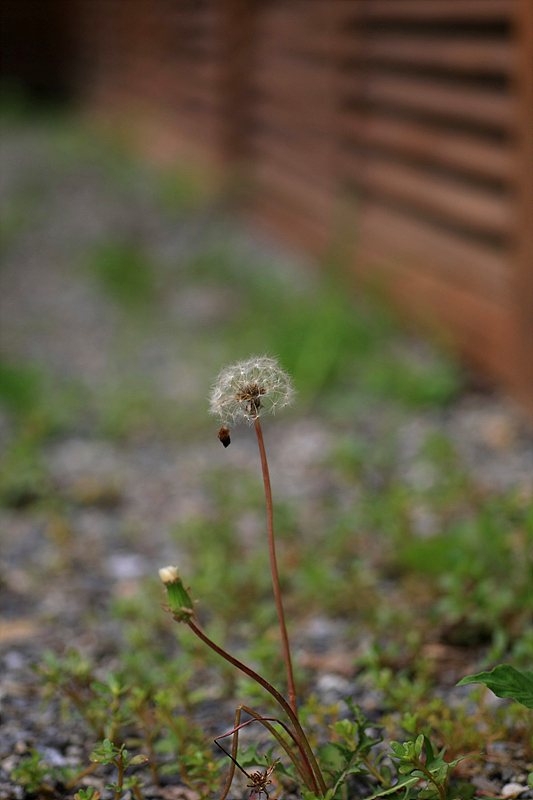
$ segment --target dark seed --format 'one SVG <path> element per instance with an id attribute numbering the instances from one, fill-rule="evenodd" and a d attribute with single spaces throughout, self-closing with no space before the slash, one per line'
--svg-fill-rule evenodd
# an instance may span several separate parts
<path id="1" fill-rule="evenodd" d="M 229 446 L 230 442 L 231 442 L 229 430 L 224 427 L 220 428 L 220 429 L 218 433 L 218 437 L 221 442 L 224 446 L 225 447 Z"/>

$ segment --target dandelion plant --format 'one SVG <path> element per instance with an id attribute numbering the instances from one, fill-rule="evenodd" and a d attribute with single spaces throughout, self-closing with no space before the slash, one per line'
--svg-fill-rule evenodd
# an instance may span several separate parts
<path id="1" fill-rule="evenodd" d="M 234 666 L 250 677 L 269 692 L 288 716 L 290 727 L 276 718 L 262 717 L 244 705 L 238 706 L 234 728 L 230 733 L 234 734 L 232 762 L 228 779 L 221 800 L 225 798 L 230 788 L 236 765 L 244 772 L 236 760 L 238 730 L 250 722 L 257 721 L 266 727 L 290 757 L 308 790 L 316 796 L 325 796 L 327 789 L 318 763 L 299 721 L 289 643 L 282 601 L 276 556 L 273 521 L 273 505 L 268 465 L 260 420 L 261 415 L 275 412 L 290 404 L 294 396 L 294 390 L 289 375 L 281 368 L 276 359 L 261 355 L 222 369 L 210 393 L 210 411 L 224 423 L 217 436 L 226 448 L 231 442 L 228 425 L 244 423 L 255 427 L 259 450 L 266 501 L 268 546 L 274 594 L 278 616 L 287 675 L 288 700 L 263 677 L 228 653 L 210 639 L 198 626 L 189 592 L 184 586 L 175 566 L 164 567 L 159 574 L 167 589 L 169 602 L 167 607 L 176 621 L 184 622 L 207 645 Z M 272 782 L 270 778 L 276 763 L 267 766 L 266 772 L 250 774 L 252 792 L 268 794 L 265 787 Z M 248 722 L 240 724 L 240 710 L 244 710 L 253 718 Z M 289 738 L 285 738 L 272 727 L 271 722 L 279 723 Z"/>

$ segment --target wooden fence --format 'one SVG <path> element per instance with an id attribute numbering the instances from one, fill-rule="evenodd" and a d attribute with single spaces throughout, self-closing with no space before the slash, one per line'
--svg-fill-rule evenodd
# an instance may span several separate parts
<path id="1" fill-rule="evenodd" d="M 340 245 L 353 242 L 350 266 L 363 281 L 382 285 L 408 314 L 447 336 L 472 363 L 498 379 L 533 409 L 533 208 L 533 159 L 532 88 L 533 64 L 532 3 L 509 0 L 280 0 L 262 5 L 256 23 L 252 149 L 252 162 L 257 179 L 255 196 L 259 214 L 286 233 L 321 253 L 336 236 Z"/>
<path id="2" fill-rule="evenodd" d="M 343 251 L 348 267 L 361 281 L 382 287 L 408 316 L 445 335 L 469 361 L 506 387 L 533 413 L 533 0 L 69 0 L 69 9 L 76 8 L 76 82 L 89 102 L 122 113 L 132 108 L 136 128 L 142 128 L 153 153 L 169 152 L 197 163 L 244 165 L 253 187 L 246 206 L 262 223 L 319 255 L 334 247 Z"/>

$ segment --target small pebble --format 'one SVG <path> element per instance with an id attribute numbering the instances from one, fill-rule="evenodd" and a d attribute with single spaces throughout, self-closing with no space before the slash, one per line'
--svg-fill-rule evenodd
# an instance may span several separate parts
<path id="1" fill-rule="evenodd" d="M 351 694 L 352 686 L 348 680 L 336 674 L 328 673 L 320 677 L 317 683 L 317 692 L 322 703 L 330 705 L 343 699 Z"/>
<path id="2" fill-rule="evenodd" d="M 38 752 L 41 754 L 43 761 L 50 766 L 55 767 L 61 767 L 65 766 L 66 761 L 64 756 L 56 748 L 48 747 L 37 747 Z"/>
<path id="3" fill-rule="evenodd" d="M 507 797 L 512 798 L 517 797 L 528 788 L 521 784 L 515 782 L 511 782 L 504 785 L 501 791 L 503 797 Z"/>
<path id="4" fill-rule="evenodd" d="M 4 661 L 5 667 L 9 670 L 16 671 L 21 669 L 25 666 L 26 662 L 24 658 L 18 651 L 13 650 L 7 652 L 4 657 Z"/>

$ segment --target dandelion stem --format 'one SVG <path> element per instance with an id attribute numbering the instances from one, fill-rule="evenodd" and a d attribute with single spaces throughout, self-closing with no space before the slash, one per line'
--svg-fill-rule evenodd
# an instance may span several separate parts
<path id="1" fill-rule="evenodd" d="M 261 426 L 257 414 L 254 421 L 260 454 L 266 502 L 269 552 L 274 594 L 279 621 L 284 656 L 287 674 L 289 702 L 292 710 L 297 718 L 297 711 L 296 696 L 289 643 L 282 601 L 277 565 L 273 524 L 273 507 L 268 465 Z"/>
<path id="2" fill-rule="evenodd" d="M 296 715 L 287 701 L 269 682 L 251 668 L 228 653 L 211 640 L 190 618 L 187 622 L 190 629 L 206 644 L 219 655 L 257 682 L 271 694 L 285 711 L 293 726 L 297 743 L 303 762 L 309 765 L 310 775 L 318 782 L 321 794 L 325 796 L 327 789 L 319 766 L 313 753 L 306 736 Z"/>

